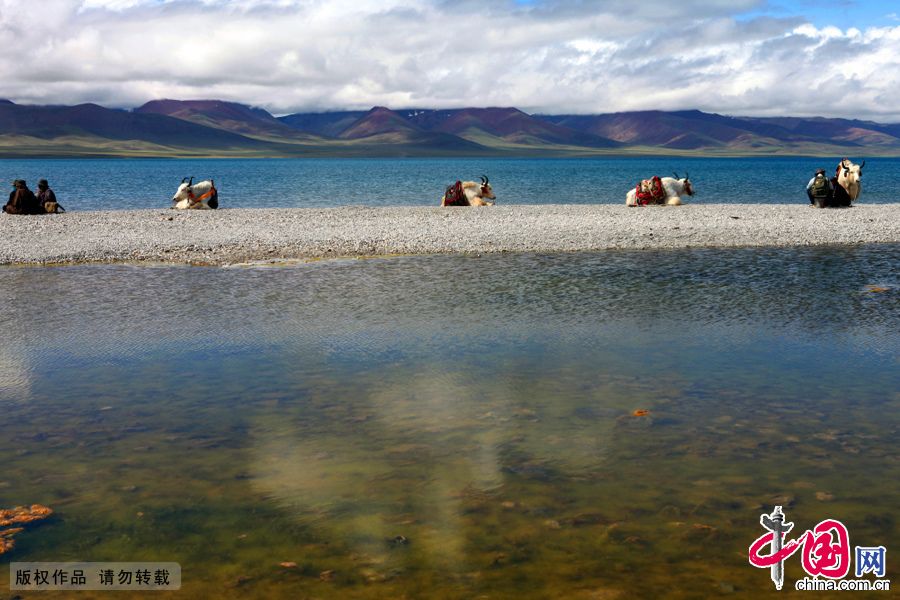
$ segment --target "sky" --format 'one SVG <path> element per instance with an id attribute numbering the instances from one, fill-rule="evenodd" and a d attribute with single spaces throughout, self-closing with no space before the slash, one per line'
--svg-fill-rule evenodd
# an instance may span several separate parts
<path id="1" fill-rule="evenodd" d="M 514 106 L 531 113 L 582 114 L 640 110 L 700 110 L 730 115 L 848 117 L 900 123 L 900 1 L 843 1 L 828 4 L 799 0 L 51 0 L 0 0 L 0 97 L 24 104 L 72 104 L 88 102 L 127 109 L 157 98 L 229 100 L 262 107 L 276 114 L 389 106 L 393 108 L 454 108 L 470 106 Z"/>

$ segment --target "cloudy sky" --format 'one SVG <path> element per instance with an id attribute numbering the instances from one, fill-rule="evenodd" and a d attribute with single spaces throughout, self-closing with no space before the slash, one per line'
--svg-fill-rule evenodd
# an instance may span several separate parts
<path id="1" fill-rule="evenodd" d="M 734 115 L 845 116 L 900 122 L 900 4 L 895 1 L 843 1 L 823 4 L 804 0 L 337 0 L 0 0 L 0 97 L 31 104 L 94 102 L 111 107 L 134 107 L 154 98 L 219 98 L 260 106 L 278 114 L 310 110 L 423 107 L 516 106 L 531 113 L 591 113 L 646 109 L 697 109 Z"/>

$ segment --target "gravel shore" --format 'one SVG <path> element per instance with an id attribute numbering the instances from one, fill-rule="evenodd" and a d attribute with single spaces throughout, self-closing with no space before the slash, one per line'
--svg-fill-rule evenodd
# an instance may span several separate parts
<path id="1" fill-rule="evenodd" d="M 620 205 L 527 205 L 480 208 L 399 207 L 383 208 L 353 207 L 325 209 L 226 209 L 215 211 L 188 211 L 156 210 L 81 212 L 33 217 L 0 215 L 0 264 L 119 262 L 135 262 L 221 265 L 252 261 L 383 255 L 453 253 L 591 251 L 609 249 L 648 249 L 709 247 L 794 246 L 900 242 L 900 204 L 862 205 L 847 209 L 816 209 L 803 205 L 697 205 L 631 208 Z"/>

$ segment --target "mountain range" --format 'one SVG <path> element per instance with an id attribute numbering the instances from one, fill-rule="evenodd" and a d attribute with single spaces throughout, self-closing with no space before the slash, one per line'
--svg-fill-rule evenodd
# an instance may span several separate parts
<path id="1" fill-rule="evenodd" d="M 0 99 L 0 156 L 390 156 L 585 156 L 601 154 L 806 155 L 900 156 L 900 125 L 848 119 L 783 117 L 773 118 L 735 117 L 697 111 L 651 111 L 580 115 L 529 114 L 515 108 L 415 109 L 393 110 L 379 106 L 369 110 L 304 113 L 276 116 L 260 108 L 218 100 L 154 100 L 131 110 L 106 108 L 92 103 L 73 106 L 31 106 Z"/>

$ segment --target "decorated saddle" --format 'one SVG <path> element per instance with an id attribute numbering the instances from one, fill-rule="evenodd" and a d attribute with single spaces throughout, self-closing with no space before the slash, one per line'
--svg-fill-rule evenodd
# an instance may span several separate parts
<path id="1" fill-rule="evenodd" d="M 462 182 L 458 180 L 453 184 L 447 187 L 444 196 L 444 206 L 469 206 L 469 202 L 463 190 Z"/>
<path id="2" fill-rule="evenodd" d="M 218 192 L 212 180 L 210 180 L 210 189 L 206 192 L 199 196 L 194 196 L 193 192 L 189 192 L 189 196 L 191 207 L 206 200 L 208 206 L 212 209 L 218 208 Z"/>
<path id="3" fill-rule="evenodd" d="M 654 204 L 662 204 L 665 199 L 666 193 L 659 176 L 655 176 L 650 179 L 639 182 L 635 188 L 637 204 L 643 206 Z"/>

